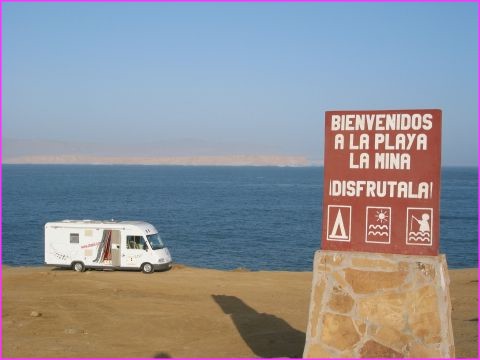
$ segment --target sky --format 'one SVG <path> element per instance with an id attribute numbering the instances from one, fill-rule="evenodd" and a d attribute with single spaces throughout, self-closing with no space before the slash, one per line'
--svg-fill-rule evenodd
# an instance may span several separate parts
<path id="1" fill-rule="evenodd" d="M 59 141 L 75 144 L 97 144 L 128 149 L 154 148 L 169 155 L 193 155 L 266 154 L 305 156 L 311 160 L 322 160 L 324 144 L 324 117 L 327 110 L 421 109 L 440 108 L 443 112 L 443 146 L 442 161 L 444 165 L 477 165 L 478 119 L 478 24 L 476 3 L 2 3 L 2 140 L 31 140 L 37 143 Z"/>

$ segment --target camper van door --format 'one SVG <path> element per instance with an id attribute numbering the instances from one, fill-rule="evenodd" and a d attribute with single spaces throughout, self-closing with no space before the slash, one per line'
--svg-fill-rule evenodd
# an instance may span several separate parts
<path id="1" fill-rule="evenodd" d="M 124 254 L 122 254 L 122 267 L 139 267 L 144 261 L 148 254 L 148 246 L 146 243 L 145 238 L 141 235 L 126 235 L 126 248 Z"/>
<path id="2" fill-rule="evenodd" d="M 111 249 L 112 259 L 112 266 L 115 267 L 120 267 L 121 265 L 121 239 L 120 230 L 116 230 L 112 231 Z"/>

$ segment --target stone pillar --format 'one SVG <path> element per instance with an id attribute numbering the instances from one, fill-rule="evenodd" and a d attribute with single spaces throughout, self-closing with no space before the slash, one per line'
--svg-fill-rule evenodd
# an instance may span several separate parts
<path id="1" fill-rule="evenodd" d="M 419 256 L 341 251 L 318 250 L 315 255 L 311 296 L 304 358 L 344 358 L 348 357 L 361 358 L 451 358 L 455 357 L 451 317 L 451 308 L 448 269 L 444 255 L 434 256 Z"/>

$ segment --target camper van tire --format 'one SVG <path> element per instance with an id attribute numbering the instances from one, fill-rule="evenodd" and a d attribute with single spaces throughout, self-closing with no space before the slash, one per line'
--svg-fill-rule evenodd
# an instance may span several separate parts
<path id="1" fill-rule="evenodd" d="M 143 263 L 141 267 L 142 272 L 146 274 L 150 274 L 154 272 L 154 268 L 152 264 L 148 263 Z"/>
<path id="2" fill-rule="evenodd" d="M 73 269 L 77 272 L 83 272 L 85 271 L 85 267 L 83 263 L 81 262 L 74 262 L 72 265 Z"/>

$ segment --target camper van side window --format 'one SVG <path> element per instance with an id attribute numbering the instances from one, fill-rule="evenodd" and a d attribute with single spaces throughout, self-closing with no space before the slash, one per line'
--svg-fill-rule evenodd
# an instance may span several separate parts
<path id="1" fill-rule="evenodd" d="M 77 244 L 79 243 L 79 234 L 77 233 L 70 233 L 70 243 L 74 243 Z"/>
<path id="2" fill-rule="evenodd" d="M 133 236 L 127 235 L 127 249 L 143 249 L 145 244 L 145 240 L 144 240 L 143 236 Z"/>

